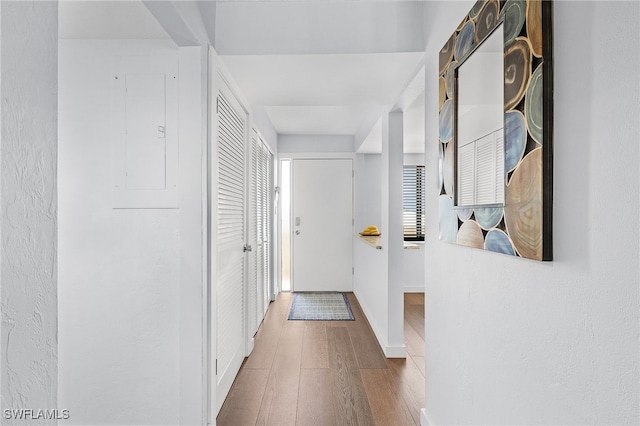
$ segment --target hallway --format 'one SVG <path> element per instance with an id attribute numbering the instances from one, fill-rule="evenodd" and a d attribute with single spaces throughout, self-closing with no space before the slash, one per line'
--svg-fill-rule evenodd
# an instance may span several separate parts
<path id="1" fill-rule="evenodd" d="M 263 424 L 286 425 L 419 425 L 420 409 L 424 404 L 424 294 L 405 294 L 405 339 L 407 350 L 407 359 L 386 359 L 354 295 L 350 293 L 349 298 L 356 321 L 288 321 L 287 317 L 292 297 L 292 293 L 280 293 L 269 309 L 266 317 L 256 336 L 255 347 L 250 357 L 246 359 L 217 418 L 218 426 Z"/>

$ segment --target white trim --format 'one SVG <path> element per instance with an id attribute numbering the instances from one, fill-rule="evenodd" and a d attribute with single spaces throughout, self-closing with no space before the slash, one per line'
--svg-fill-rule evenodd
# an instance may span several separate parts
<path id="1" fill-rule="evenodd" d="M 424 285 L 420 286 L 413 285 L 409 285 L 404 287 L 404 293 L 423 293 L 425 292 L 425 288 Z"/>
<path id="2" fill-rule="evenodd" d="M 207 421 L 209 400 L 208 393 L 208 340 L 209 332 L 207 296 L 207 226 L 206 218 L 207 164 L 206 159 L 208 114 L 207 79 L 208 62 L 206 49 L 199 47 L 179 47 L 178 51 L 179 59 L 179 72 L 178 141 L 181 154 L 179 158 L 179 172 L 180 241 L 180 256 L 181 260 L 180 277 L 180 344 L 181 348 L 180 365 L 181 374 L 180 383 L 180 424 L 202 424 Z"/>
<path id="3" fill-rule="evenodd" d="M 420 411 L 420 425 L 423 426 L 431 426 L 431 424 L 428 420 L 428 416 L 426 410 L 426 408 L 422 408 Z"/>
<path id="4" fill-rule="evenodd" d="M 206 237 L 203 242 L 203 254 L 204 260 L 203 271 L 205 282 L 203 291 L 204 303 L 206 309 L 205 313 L 206 347 L 205 351 L 206 355 L 204 362 L 206 369 L 205 379 L 207 384 L 206 401 L 206 417 L 208 425 L 215 424 L 216 414 L 214 414 L 214 403 L 217 399 L 215 369 L 214 364 L 215 344 L 217 337 L 216 308 L 213 302 L 212 257 L 213 250 L 212 246 L 213 230 L 211 225 L 213 221 L 212 178 L 213 174 L 212 163 L 214 137 L 213 136 L 217 120 L 213 104 L 215 99 L 213 87 L 214 83 L 213 79 L 215 66 L 213 62 L 214 53 L 213 48 L 209 47 L 207 54 L 207 141 L 203 154 L 203 197 L 205 201 L 202 207 L 202 212 Z"/>
<path id="5" fill-rule="evenodd" d="M 324 158 L 337 159 L 356 159 L 355 153 L 344 152 L 322 153 L 296 153 L 278 152 L 278 160 L 289 159 L 320 159 Z"/>
<path id="6" fill-rule="evenodd" d="M 383 350 L 384 353 L 387 358 L 396 358 L 405 359 L 407 354 L 406 350 L 406 346 L 404 344 L 400 346 L 386 346 Z"/>
<path id="7" fill-rule="evenodd" d="M 368 314 L 368 308 L 360 300 L 364 300 L 358 296 L 358 292 L 354 289 L 354 294 L 365 316 L 375 335 L 379 345 L 384 353 L 386 358 L 406 358 L 406 347 L 404 344 L 400 346 L 392 346 L 388 345 L 386 337 L 379 329 L 375 323 L 370 320 L 370 318 L 374 318 L 373 316 Z"/>

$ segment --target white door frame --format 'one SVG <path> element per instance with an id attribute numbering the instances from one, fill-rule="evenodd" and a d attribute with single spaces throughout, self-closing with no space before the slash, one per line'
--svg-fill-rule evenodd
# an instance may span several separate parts
<path id="1" fill-rule="evenodd" d="M 208 424 L 214 425 L 218 413 L 221 407 L 217 393 L 216 355 L 217 327 L 216 320 L 217 316 L 216 299 L 216 286 L 214 282 L 216 266 L 213 261 L 217 255 L 215 243 L 216 204 L 212 194 L 217 178 L 212 171 L 216 161 L 217 135 L 218 120 L 216 110 L 217 93 L 221 87 L 225 87 L 238 102 L 242 110 L 245 122 L 244 134 L 245 150 L 245 174 L 249 163 L 248 154 L 250 147 L 250 132 L 251 128 L 250 111 L 246 106 L 248 102 L 240 95 L 240 91 L 213 47 L 209 46 L 209 55 L 208 120 L 208 152 L 204 160 L 207 165 L 207 214 L 206 218 L 207 228 L 207 256 L 206 260 L 207 278 L 207 333 L 206 350 L 207 376 L 207 402 Z M 244 301 L 245 341 L 245 357 L 253 350 L 253 336 L 247 339 L 247 303 L 245 297 Z M 243 291 L 246 295 L 248 283 L 246 278 L 247 274 L 248 262 L 245 261 Z M 245 179 L 245 207 L 248 200 L 247 179 Z M 246 225 L 244 241 L 248 240 Z"/>
<path id="2" fill-rule="evenodd" d="M 309 159 L 352 159 L 355 168 L 356 153 L 329 152 L 325 153 L 296 153 L 278 152 L 277 159 L 277 186 L 282 189 L 282 160 Z M 276 233 L 274 236 L 278 247 L 281 247 L 282 241 L 282 197 L 278 197 L 278 213 L 276 219 L 275 229 Z M 282 258 L 282 250 L 278 249 L 274 260 L 276 264 L 275 272 L 276 276 L 274 283 L 277 282 L 278 289 L 282 289 L 282 276 L 281 272 Z M 355 205 L 352 205 L 352 212 L 354 212 Z M 289 229 L 293 230 L 292 222 Z M 294 219 L 290 214 L 291 221 Z M 292 253 L 291 246 L 289 252 Z M 294 206 L 291 202 L 291 208 Z M 355 201 L 352 198 L 352 203 Z"/>

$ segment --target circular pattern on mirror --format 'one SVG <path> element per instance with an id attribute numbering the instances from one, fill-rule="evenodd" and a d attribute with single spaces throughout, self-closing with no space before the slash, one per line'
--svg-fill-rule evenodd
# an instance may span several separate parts
<path id="1" fill-rule="evenodd" d="M 542 57 L 543 52 L 542 41 L 542 0 L 527 0 L 526 17 L 526 25 L 527 35 L 530 41 L 531 45 L 532 54 L 538 58 Z"/>
<path id="2" fill-rule="evenodd" d="M 456 61 L 460 61 L 472 49 L 474 45 L 475 31 L 475 27 L 474 23 L 470 19 L 463 27 L 457 37 L 454 54 Z"/>
<path id="3" fill-rule="evenodd" d="M 439 192 L 442 192 L 443 182 L 444 181 L 443 174 L 444 151 L 444 146 L 442 143 L 438 143 L 438 182 Z"/>
<path id="4" fill-rule="evenodd" d="M 524 157 L 519 166 L 515 170 L 505 191 L 505 206 L 504 219 L 507 231 L 517 251 L 521 256 L 538 260 L 542 260 L 542 148 L 536 148 Z"/>
<path id="5" fill-rule="evenodd" d="M 515 256 L 515 250 L 512 243 L 508 236 L 504 231 L 497 229 L 493 229 L 488 232 L 485 238 L 484 248 L 490 251 Z"/>
<path id="6" fill-rule="evenodd" d="M 513 170 L 521 159 L 525 150 L 527 139 L 527 133 L 524 114 L 517 110 L 508 111 L 504 116 L 504 142 L 505 156 L 504 160 L 505 174 Z"/>
<path id="7" fill-rule="evenodd" d="M 444 143 L 448 143 L 452 139 L 453 135 L 453 100 L 449 99 L 444 104 L 439 114 L 439 136 L 440 140 Z"/>
<path id="8" fill-rule="evenodd" d="M 504 66 L 504 88 L 505 112 L 512 109 L 522 100 L 531 72 L 531 55 L 527 39 L 519 38 L 505 51 Z"/>
<path id="9" fill-rule="evenodd" d="M 470 219 L 473 213 L 473 209 L 471 208 L 457 208 L 456 211 L 459 219 L 464 222 Z"/>
<path id="10" fill-rule="evenodd" d="M 454 164 L 455 166 L 454 158 L 455 160 L 454 151 L 454 144 L 452 143 L 446 145 L 444 155 L 443 170 L 444 186 L 445 192 L 451 196 L 453 196 L 454 180 Z"/>
<path id="11" fill-rule="evenodd" d="M 475 19 L 481 11 L 484 5 L 485 4 L 481 1 L 477 1 L 471 9 L 468 14 L 469 18 Z"/>
<path id="12" fill-rule="evenodd" d="M 525 103 L 525 112 L 527 127 L 532 138 L 539 144 L 543 144 L 543 79 L 542 64 L 540 64 L 533 73 L 530 79 L 526 94 Z"/>
<path id="13" fill-rule="evenodd" d="M 452 61 L 449 67 L 446 71 L 444 75 L 446 88 L 446 93 L 449 98 L 453 98 L 454 94 L 454 86 L 455 72 L 455 68 L 457 64 L 457 61 Z"/>
<path id="14" fill-rule="evenodd" d="M 476 20 L 475 35 L 475 40 L 476 44 L 482 42 L 488 34 L 492 32 L 496 26 L 499 16 L 499 2 L 496 0 L 488 0 L 485 4 Z"/>
<path id="15" fill-rule="evenodd" d="M 474 209 L 476 219 L 479 224 L 483 229 L 488 230 L 495 227 L 499 223 L 502 218 L 503 214 L 503 207 L 493 208 L 481 208 L 479 207 Z"/>
<path id="16" fill-rule="evenodd" d="M 472 220 L 468 220 L 461 225 L 458 231 L 456 242 L 461 245 L 480 249 L 484 248 L 484 237 L 482 231 L 480 227 L 476 222 Z"/>
<path id="17" fill-rule="evenodd" d="M 446 195 L 439 195 L 439 240 L 455 243 L 458 230 L 458 218 L 453 208 L 453 202 L 452 198 Z"/>
<path id="18" fill-rule="evenodd" d="M 445 71 L 450 62 L 453 57 L 454 47 L 455 47 L 456 33 L 454 33 L 440 51 L 439 54 L 439 75 L 442 75 Z"/>
<path id="19" fill-rule="evenodd" d="M 504 17 L 504 33 L 505 47 L 511 45 L 521 33 L 525 21 L 526 13 L 526 0 L 508 0 L 505 4 L 501 13 Z"/>

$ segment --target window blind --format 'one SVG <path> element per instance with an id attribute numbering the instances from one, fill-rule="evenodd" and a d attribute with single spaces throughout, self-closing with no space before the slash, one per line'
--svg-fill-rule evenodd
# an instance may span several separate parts
<path id="1" fill-rule="evenodd" d="M 503 129 L 499 129 L 482 137 L 467 143 L 458 145 L 457 162 L 457 206 L 473 206 L 504 203 L 504 154 Z"/>
<path id="2" fill-rule="evenodd" d="M 424 166 L 404 166 L 403 171 L 403 232 L 405 241 L 424 241 L 424 230 L 425 214 L 424 210 L 425 204 L 424 177 Z"/>

